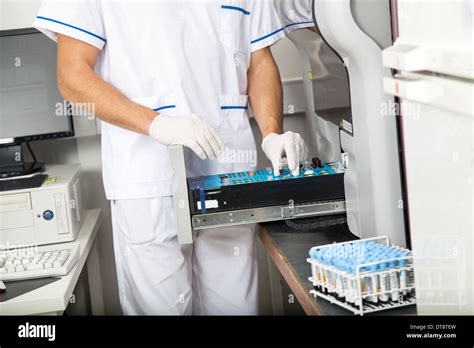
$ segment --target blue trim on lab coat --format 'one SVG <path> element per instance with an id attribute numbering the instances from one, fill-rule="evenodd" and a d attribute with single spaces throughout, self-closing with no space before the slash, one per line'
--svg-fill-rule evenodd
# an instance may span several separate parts
<path id="1" fill-rule="evenodd" d="M 36 18 L 48 21 L 55 23 L 60 24 L 64 26 L 72 28 L 90 35 L 106 43 L 107 41 L 106 39 L 100 36 L 81 28 L 62 22 L 54 19 L 41 16 L 37 16 Z"/>

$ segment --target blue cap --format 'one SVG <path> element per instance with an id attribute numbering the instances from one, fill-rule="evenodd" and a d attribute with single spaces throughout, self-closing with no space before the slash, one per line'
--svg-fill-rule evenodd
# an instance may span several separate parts
<path id="1" fill-rule="evenodd" d="M 402 266 L 402 267 L 406 265 L 407 264 L 407 260 L 400 260 L 400 266 Z M 409 253 L 405 252 L 401 252 L 400 255 L 400 257 L 405 257 L 409 256 Z"/>

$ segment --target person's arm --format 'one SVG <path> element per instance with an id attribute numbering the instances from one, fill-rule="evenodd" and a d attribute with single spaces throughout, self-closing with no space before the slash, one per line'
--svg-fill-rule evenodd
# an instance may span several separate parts
<path id="1" fill-rule="evenodd" d="M 90 103 L 94 105 L 97 117 L 106 122 L 124 128 L 147 135 L 152 122 L 158 114 L 155 111 L 132 102 L 113 86 L 106 82 L 97 75 L 94 70 L 100 51 L 98 48 L 83 42 L 67 36 L 58 34 L 58 56 L 57 71 L 58 85 L 60 92 L 64 98 L 73 103 Z"/>
<path id="2" fill-rule="evenodd" d="M 283 93 L 281 80 L 278 68 L 275 62 L 272 54 L 270 48 L 265 48 L 252 53 L 250 67 L 248 73 L 248 87 L 249 101 L 256 121 L 264 138 L 272 133 L 281 134 L 283 131 Z"/>
<path id="3" fill-rule="evenodd" d="M 65 35 L 58 34 L 58 58 L 57 69 L 58 85 L 60 92 L 65 99 L 73 103 L 89 103 L 94 105 L 95 116 L 108 123 L 136 132 L 149 135 L 164 145 L 177 144 L 187 146 L 203 159 L 209 158 L 213 159 L 217 157 L 219 152 L 223 147 L 223 143 L 216 131 L 198 116 L 193 114 L 174 118 L 159 115 L 156 111 L 132 102 L 116 88 L 99 77 L 94 70 L 100 52 L 98 48 L 81 41 Z"/>
<path id="4" fill-rule="evenodd" d="M 250 104 L 256 121 L 261 131 L 263 138 L 262 148 L 266 155 L 272 163 L 276 175 L 280 176 L 280 169 L 282 165 L 282 158 L 286 156 L 289 168 L 295 176 L 299 174 L 299 165 L 302 160 L 306 159 L 307 153 L 307 148 L 302 138 L 299 134 L 291 132 L 287 132 L 283 134 L 283 93 L 281 80 L 278 68 L 269 47 L 252 52 L 250 67 L 248 73 L 248 89 Z"/>

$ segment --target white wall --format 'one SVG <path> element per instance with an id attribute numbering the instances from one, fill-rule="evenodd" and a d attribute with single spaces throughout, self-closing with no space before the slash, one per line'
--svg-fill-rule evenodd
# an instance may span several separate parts
<path id="1" fill-rule="evenodd" d="M 4 30 L 23 29 L 31 27 L 31 25 L 38 11 L 41 4 L 41 0 L 0 0 L 0 30 Z"/>

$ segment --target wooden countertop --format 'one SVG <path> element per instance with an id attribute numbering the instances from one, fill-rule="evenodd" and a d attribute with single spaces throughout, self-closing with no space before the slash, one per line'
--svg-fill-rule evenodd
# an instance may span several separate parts
<path id="1" fill-rule="evenodd" d="M 318 246 L 328 244 L 335 242 L 343 242 L 358 239 L 343 225 L 331 226 L 308 232 L 303 232 L 295 231 L 290 228 L 283 222 L 278 222 L 274 223 L 260 224 L 259 236 L 265 248 L 273 261 L 292 291 L 298 301 L 307 315 L 353 315 L 353 313 L 320 298 L 316 299 L 308 292 L 313 289 L 308 279 L 311 275 L 311 269 L 306 260 L 309 250 L 314 246 Z M 416 315 L 416 306 L 409 306 L 375 313 L 370 315 Z"/>

